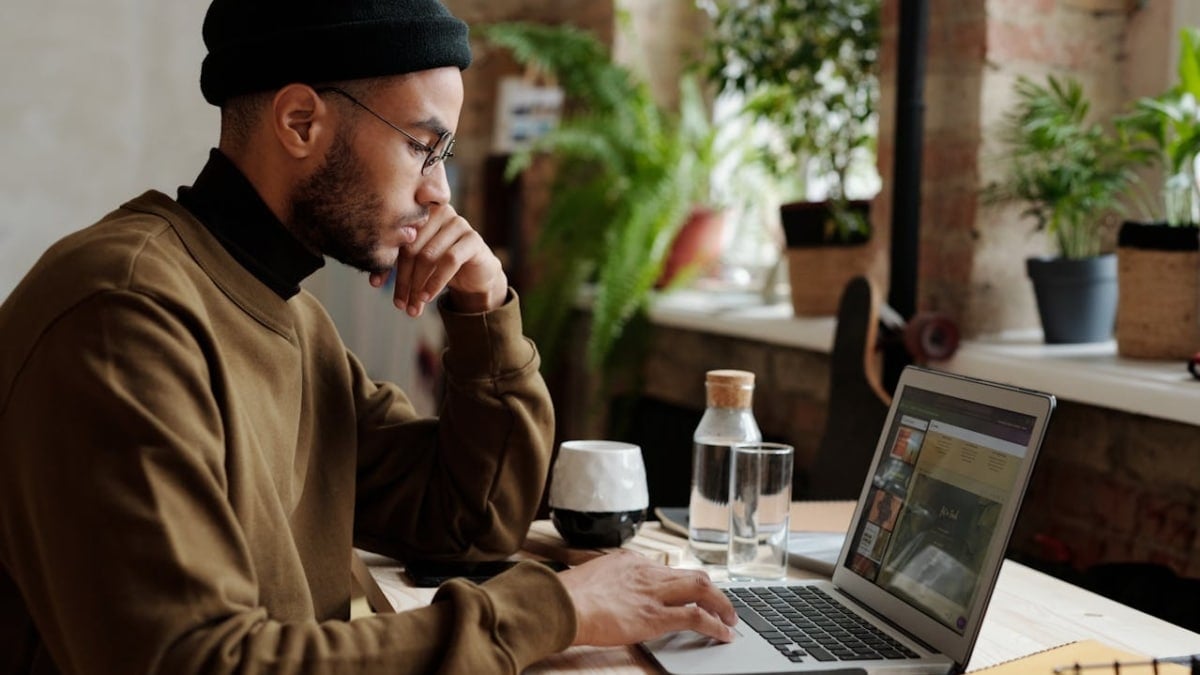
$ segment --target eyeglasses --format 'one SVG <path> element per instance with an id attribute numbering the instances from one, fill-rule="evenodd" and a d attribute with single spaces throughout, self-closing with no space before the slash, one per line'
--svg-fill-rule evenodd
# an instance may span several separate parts
<path id="1" fill-rule="evenodd" d="M 454 156 L 453 150 L 455 143 L 455 137 L 451 131 L 443 131 L 432 145 L 425 144 L 411 134 L 374 111 L 349 93 L 337 87 L 323 87 L 315 90 L 318 94 L 330 92 L 342 95 L 352 103 L 370 114 L 411 141 L 417 148 L 427 153 L 421 169 L 422 175 L 428 175 L 436 165 Z"/>

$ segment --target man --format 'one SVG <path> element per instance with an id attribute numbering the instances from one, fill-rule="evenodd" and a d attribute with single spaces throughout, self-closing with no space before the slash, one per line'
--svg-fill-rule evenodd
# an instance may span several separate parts
<path id="1" fill-rule="evenodd" d="M 528 562 L 482 585 L 450 581 L 426 609 L 348 621 L 352 544 L 400 557 L 498 557 L 516 550 L 540 500 L 550 454 L 552 415 L 533 345 L 521 336 L 519 307 L 497 258 L 452 207 L 444 170 L 463 99 L 461 71 L 470 61 L 466 27 L 434 0 L 275 1 L 215 0 L 206 18 L 202 91 L 223 112 L 220 143 L 194 184 L 173 199 L 152 190 L 50 248 L 0 308 L 0 673 L 102 673 L 513 672 L 569 644 L 624 644 L 687 628 L 727 641 L 736 615 L 703 574 L 666 569 L 633 555 L 612 555 L 557 575 Z M 419 419 L 397 387 L 373 382 L 341 342 L 327 314 L 298 283 L 321 265 L 325 255 L 364 270 L 375 287 L 395 272 L 395 306 L 415 317 L 438 295 L 447 334 L 445 401 L 438 419 Z"/>

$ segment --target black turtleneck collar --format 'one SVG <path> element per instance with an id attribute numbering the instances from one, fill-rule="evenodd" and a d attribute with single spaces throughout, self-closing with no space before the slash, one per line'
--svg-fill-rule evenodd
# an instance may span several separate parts
<path id="1" fill-rule="evenodd" d="M 284 226 L 265 204 L 250 182 L 226 156 L 217 149 L 212 149 L 208 161 L 192 187 L 179 187 L 177 200 L 199 220 L 240 264 L 286 301 L 299 292 L 302 280 L 323 266 L 323 258 L 306 249 Z"/>

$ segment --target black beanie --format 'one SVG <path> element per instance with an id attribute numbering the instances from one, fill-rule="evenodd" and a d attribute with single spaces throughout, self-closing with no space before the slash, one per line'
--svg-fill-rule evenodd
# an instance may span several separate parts
<path id="1" fill-rule="evenodd" d="M 219 106 L 232 96 L 276 89 L 292 82 L 315 83 L 402 74 L 452 65 L 464 70 L 472 61 L 466 24 L 455 17 L 437 0 L 213 0 L 203 24 L 203 38 L 208 50 L 201 72 L 201 89 L 206 101 Z"/>

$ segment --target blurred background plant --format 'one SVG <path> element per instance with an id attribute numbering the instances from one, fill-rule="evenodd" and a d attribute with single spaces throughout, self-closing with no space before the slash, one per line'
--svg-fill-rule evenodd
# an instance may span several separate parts
<path id="1" fill-rule="evenodd" d="M 696 0 L 713 22 L 702 67 L 706 79 L 715 84 L 723 95 L 739 102 L 753 126 L 747 135 L 757 147 L 756 158 L 779 182 L 782 198 L 843 203 L 846 199 L 871 197 L 880 187 L 874 164 L 878 119 L 879 84 L 876 70 L 881 38 L 879 0 Z M 835 210 L 843 237 L 854 231 L 866 232 L 869 223 L 855 212 L 845 208 Z"/>
<path id="2" fill-rule="evenodd" d="M 985 198 L 991 202 L 1020 202 L 1026 206 L 1021 215 L 1035 219 L 1038 230 L 1045 230 L 1052 240 L 1059 256 L 1069 259 L 1080 259 L 1100 255 L 1112 214 L 1124 211 L 1124 198 L 1137 195 L 1131 189 L 1139 183 L 1135 168 L 1150 157 L 1144 149 L 1131 146 L 1119 135 L 1107 132 L 1102 123 L 1087 119 L 1090 106 L 1078 81 L 1048 76 L 1043 84 L 1021 76 L 1014 85 L 1017 102 L 1006 114 L 999 134 L 1006 151 L 1008 168 L 1004 179 L 987 187 Z"/>
<path id="3" fill-rule="evenodd" d="M 554 367 L 568 320 L 586 282 L 595 282 L 586 355 L 589 368 L 605 375 L 630 352 L 618 344 L 631 337 L 626 328 L 642 313 L 653 295 L 673 240 L 693 207 L 718 200 L 710 185 L 711 168 L 726 154 L 694 77 L 682 79 L 679 113 L 657 105 L 647 85 L 624 66 L 613 61 L 607 49 L 591 35 L 572 27 L 510 22 L 483 28 L 485 39 L 509 50 L 517 61 L 552 78 L 564 91 L 568 107 L 558 127 L 509 159 L 507 175 L 514 178 L 540 156 L 547 156 L 555 163 L 556 173 L 549 202 L 532 251 L 537 279 L 524 298 L 526 329 L 544 354 L 545 369 Z M 676 284 L 688 278 L 686 274 L 677 277 Z"/>
<path id="4" fill-rule="evenodd" d="M 1200 190 L 1197 183 L 1196 157 L 1200 152 L 1200 47 L 1200 30 L 1189 27 L 1181 31 L 1177 68 L 1179 83 L 1158 96 L 1138 98 L 1132 112 L 1118 120 L 1118 125 L 1131 141 L 1157 160 L 1165 174 L 1160 207 L 1150 209 L 1150 219 L 1165 221 L 1169 226 L 1200 224 Z"/>

